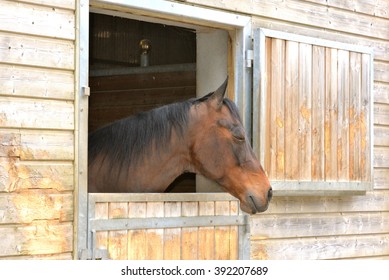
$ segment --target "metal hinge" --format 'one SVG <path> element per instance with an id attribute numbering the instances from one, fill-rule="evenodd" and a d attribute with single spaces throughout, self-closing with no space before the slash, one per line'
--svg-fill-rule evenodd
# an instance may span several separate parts
<path id="1" fill-rule="evenodd" d="M 88 96 L 89 98 L 90 94 L 90 87 L 86 86 L 83 86 L 82 89 L 82 95 L 84 96 Z"/>
<path id="2" fill-rule="evenodd" d="M 81 260 L 109 260 L 109 255 L 107 250 L 105 249 L 94 249 L 93 252 L 91 250 L 87 249 L 84 249 L 80 251 L 79 258 Z"/>
<path id="3" fill-rule="evenodd" d="M 246 58 L 245 56 L 245 61 L 246 65 L 244 65 L 248 68 L 252 68 L 254 57 L 254 51 L 252 50 L 246 50 L 245 54 Z"/>
<path id="4" fill-rule="evenodd" d="M 105 249 L 97 249 L 95 248 L 96 244 L 96 232 L 91 230 L 89 238 L 91 238 L 90 241 L 89 245 L 92 249 L 87 248 L 80 250 L 79 257 L 80 260 L 108 260 L 109 258 L 109 254 L 107 250 Z"/>

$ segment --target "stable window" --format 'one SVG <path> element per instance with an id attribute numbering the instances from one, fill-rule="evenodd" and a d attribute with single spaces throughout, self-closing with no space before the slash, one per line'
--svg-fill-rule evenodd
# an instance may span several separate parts
<path id="1" fill-rule="evenodd" d="M 88 129 L 89 133 L 94 131 L 98 128 L 120 119 L 164 105 L 185 100 L 196 97 L 196 35 L 195 30 L 174 26 L 143 21 L 99 13 L 90 13 L 89 40 L 89 82 L 91 94 L 89 98 L 89 122 Z M 195 174 L 183 174 L 168 187 L 169 191 L 184 192 L 195 192 Z"/>
<path id="2" fill-rule="evenodd" d="M 94 1 L 80 0 L 78 19 L 77 49 L 78 85 L 76 125 L 76 172 L 78 176 L 76 183 L 77 231 L 76 245 L 79 258 L 97 258 L 107 250 L 110 257 L 129 258 L 141 250 L 133 246 L 152 248 L 144 257 L 149 259 L 162 257 L 202 258 L 201 254 L 215 254 L 223 258 L 249 258 L 248 219 L 239 212 L 237 201 L 226 194 L 130 194 L 89 194 L 87 188 L 88 130 L 93 130 L 128 113 L 130 107 L 138 112 L 147 108 L 139 108 L 144 105 L 156 106 L 187 98 L 186 94 L 201 96 L 217 88 L 229 74 L 229 97 L 235 101 L 242 112 L 245 124 L 251 122 L 251 112 L 248 105 L 251 95 L 251 77 L 244 61 L 245 51 L 252 46 L 249 37 L 251 22 L 249 17 L 221 11 L 161 0 L 151 2 L 122 0 L 108 1 Z M 200 236 L 204 236 L 202 228 L 210 226 L 214 229 L 205 236 L 214 236 L 220 227 L 230 227 L 225 238 L 232 243 L 221 256 L 218 251 L 220 239 L 212 241 L 206 237 L 207 247 L 200 240 Z M 149 67 L 140 67 L 141 59 L 136 49 L 139 43 L 146 36 L 153 35 Z M 166 87 L 178 90 L 183 94 L 173 94 L 161 99 L 150 98 L 143 86 L 150 86 L 152 91 Z M 178 54 L 181 43 L 189 43 L 191 51 L 195 47 L 196 57 L 191 56 L 181 60 L 182 54 Z M 208 185 L 192 177 L 188 190 L 202 192 L 201 185 Z M 158 51 L 161 45 L 176 53 L 172 56 Z M 181 85 L 183 75 L 189 75 L 190 84 Z M 134 100 L 140 107 L 136 108 L 127 106 Z M 142 236 L 147 236 L 148 243 L 141 243 Z M 145 235 L 137 234 L 140 227 Z M 129 41 L 126 36 L 137 36 Z M 154 244 L 163 245 L 163 251 Z M 182 41 L 179 37 L 191 37 Z M 178 76 L 170 76 L 178 70 Z M 132 47 L 125 43 L 135 43 Z M 132 232 L 137 238 L 132 240 Z M 211 218 L 201 217 L 210 214 Z M 147 208 L 138 208 L 141 204 Z M 176 243 L 172 244 L 172 235 Z M 163 86 L 163 81 L 170 83 Z M 153 253 L 159 254 L 154 258 Z M 133 81 L 127 80 L 136 77 Z"/>
<path id="3" fill-rule="evenodd" d="M 254 71 L 254 101 L 253 105 L 254 121 L 254 147 L 275 189 L 286 195 L 360 193 L 370 189 L 372 185 L 372 81 L 372 67 L 373 55 L 369 48 L 267 30 L 257 30 L 255 34 Z"/>

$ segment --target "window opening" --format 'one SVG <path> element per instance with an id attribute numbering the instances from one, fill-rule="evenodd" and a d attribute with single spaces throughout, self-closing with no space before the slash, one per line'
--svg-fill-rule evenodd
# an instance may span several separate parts
<path id="1" fill-rule="evenodd" d="M 90 133 L 98 128 L 114 121 L 145 111 L 168 104 L 185 100 L 196 97 L 196 33 L 190 29 L 123 18 L 95 13 L 90 13 L 89 63 L 90 75 L 89 80 L 91 92 L 89 100 L 89 119 L 88 128 Z M 172 192 L 195 192 L 195 174 L 182 174 L 167 189 Z"/>

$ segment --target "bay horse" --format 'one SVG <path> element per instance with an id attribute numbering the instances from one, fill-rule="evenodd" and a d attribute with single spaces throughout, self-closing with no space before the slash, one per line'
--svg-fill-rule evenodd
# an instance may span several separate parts
<path id="1" fill-rule="evenodd" d="M 217 90 L 197 99 L 191 99 L 181 102 L 167 105 L 114 122 L 99 129 L 89 135 L 88 147 L 89 151 L 88 160 L 88 186 L 89 192 L 164 192 L 171 182 L 182 173 L 190 172 L 200 174 L 218 183 L 221 187 L 239 200 L 241 209 L 245 212 L 253 214 L 267 210 L 272 194 L 272 189 L 265 173 L 250 145 L 236 105 L 225 96 L 228 78 Z"/>

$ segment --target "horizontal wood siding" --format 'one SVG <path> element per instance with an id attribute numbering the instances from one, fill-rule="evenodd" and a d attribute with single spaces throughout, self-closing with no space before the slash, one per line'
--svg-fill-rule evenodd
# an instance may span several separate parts
<path id="1" fill-rule="evenodd" d="M 74 74 L 75 66 L 75 10 L 76 4 L 74 0 L 60 1 L 36 0 L 26 1 L 2 1 L 0 15 L 0 107 L 0 259 L 71 259 L 73 254 L 74 188 L 74 142 L 75 114 L 74 110 L 75 82 Z"/>
<path id="2" fill-rule="evenodd" d="M 388 221 L 389 209 L 389 145 L 388 141 L 389 119 L 389 17 L 387 1 L 296 0 L 282 1 L 275 0 L 261 1 L 229 1 L 187 0 L 192 4 L 232 11 L 252 15 L 254 26 L 339 42 L 371 47 L 374 53 L 374 133 L 374 150 L 371 163 L 365 163 L 366 168 L 372 163 L 373 169 L 374 190 L 363 196 L 318 197 L 278 197 L 274 198 L 268 211 L 252 217 L 251 259 L 348 259 L 352 258 L 369 259 L 389 259 Z M 272 165 L 273 175 L 288 178 L 293 174 L 310 171 L 301 175 L 318 178 L 325 174 L 338 178 L 339 174 L 348 176 L 360 174 L 364 156 L 358 152 L 365 143 L 353 137 L 358 126 L 356 114 L 338 116 L 326 110 L 322 113 L 326 119 L 338 122 L 340 117 L 347 117 L 352 127 L 348 132 L 348 150 L 348 154 L 336 153 L 336 158 L 328 157 L 328 164 L 320 157 L 316 157 L 316 152 L 323 148 L 323 140 L 315 137 L 315 130 L 310 129 L 311 150 L 305 150 L 301 153 L 295 136 L 292 132 L 299 121 L 304 121 L 300 110 L 293 110 L 299 99 L 283 99 L 270 98 L 279 109 L 267 115 L 273 120 L 273 129 L 267 137 L 273 137 L 276 147 L 284 145 L 286 151 L 270 152 L 269 157 L 275 158 Z M 315 49 L 309 59 L 314 63 L 310 73 L 315 77 L 328 76 L 334 79 L 342 78 L 336 70 L 343 65 L 356 65 L 361 59 L 357 56 L 333 50 L 327 55 L 328 50 Z M 286 84 L 282 86 L 292 94 L 297 90 L 295 84 L 307 82 L 299 79 L 296 68 L 307 62 L 297 60 L 297 56 L 291 55 L 291 67 L 283 69 L 273 69 L 274 75 L 279 71 L 284 71 Z M 330 106 L 338 106 L 341 96 L 324 92 L 324 96 L 337 98 L 320 102 L 323 94 L 319 89 L 323 86 L 315 81 L 313 85 L 316 94 L 310 97 L 310 110 Z M 334 140 L 324 138 L 324 144 L 328 143 L 332 155 L 338 146 L 338 135 L 345 134 L 344 130 L 332 129 L 331 121 L 327 130 Z M 297 53 L 299 47 L 291 43 L 282 43 L 276 48 L 280 48 L 286 53 Z M 300 170 L 293 163 L 305 156 L 310 153 L 308 169 Z M 310 114 L 311 124 L 321 131 L 323 124 L 315 121 L 321 118 L 317 111 Z M 354 71 L 360 71 L 358 67 L 351 66 L 349 70 L 349 79 L 354 81 L 361 76 Z M 362 110 L 362 100 L 350 99 L 348 104 Z M 334 65 L 324 73 L 315 66 L 323 64 Z M 340 167 L 333 168 L 338 160 L 338 155 L 348 160 Z M 326 55 L 324 61 L 315 59 L 323 50 Z M 341 60 L 330 62 L 331 52 Z M 346 84 L 340 84 L 334 92 L 339 93 Z M 279 131 L 281 124 L 285 126 L 284 132 Z M 301 126 L 302 132 L 306 132 L 306 126 Z M 282 123 L 276 116 L 286 119 Z M 345 173 L 344 164 L 348 174 Z"/>

